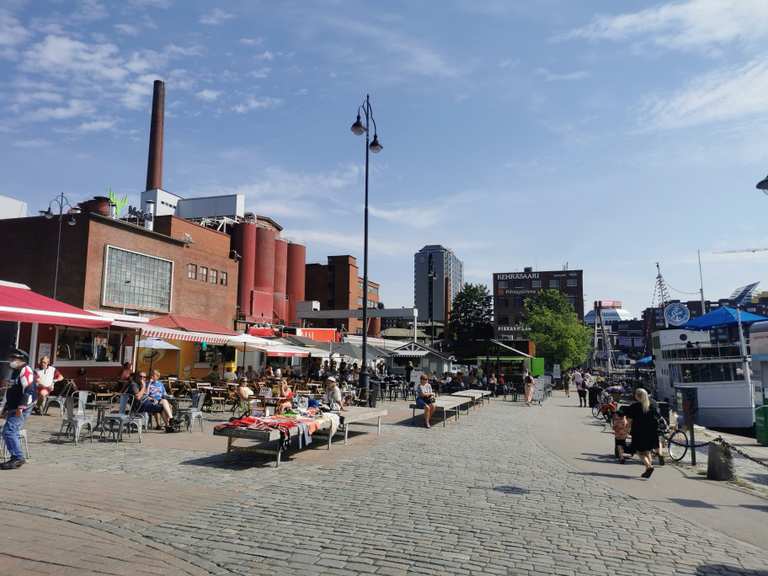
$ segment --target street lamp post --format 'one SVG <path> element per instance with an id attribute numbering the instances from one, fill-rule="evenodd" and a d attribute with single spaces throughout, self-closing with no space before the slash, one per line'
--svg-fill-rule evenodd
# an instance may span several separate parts
<path id="1" fill-rule="evenodd" d="M 72 215 L 80 213 L 80 209 L 72 205 L 66 196 L 62 192 L 50 201 L 47 210 L 39 212 L 49 220 L 54 219 L 55 213 L 51 210 L 54 205 L 58 206 L 58 223 L 57 246 L 55 268 L 54 281 L 52 294 L 52 298 L 56 299 L 57 295 L 58 277 L 60 258 L 62 227 L 63 217 L 65 208 L 69 208 L 68 212 L 69 218 L 67 222 L 69 226 L 73 226 L 77 223 Z"/>
<path id="2" fill-rule="evenodd" d="M 369 169 L 369 152 L 377 153 L 381 151 L 383 147 L 379 142 L 377 135 L 377 128 L 370 102 L 370 96 L 366 95 L 365 101 L 359 106 L 356 119 L 350 130 L 356 135 L 365 134 L 365 183 L 364 206 L 364 244 L 363 265 L 364 269 L 363 280 L 363 308 L 362 321 L 363 325 L 362 342 L 362 365 L 359 378 L 359 386 L 365 389 L 369 405 L 372 405 L 369 377 L 367 365 L 368 293 L 368 215 Z M 374 130 L 373 140 L 370 140 L 370 126 L 372 122 Z M 361 112 L 366 122 L 361 122 Z"/>

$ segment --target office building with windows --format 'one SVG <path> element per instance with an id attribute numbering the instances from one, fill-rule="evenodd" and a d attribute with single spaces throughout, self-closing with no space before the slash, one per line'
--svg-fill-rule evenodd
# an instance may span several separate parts
<path id="1" fill-rule="evenodd" d="M 525 300 L 545 289 L 555 289 L 564 294 L 573 307 L 579 319 L 584 319 L 583 270 L 535 271 L 528 266 L 521 272 L 493 273 L 494 321 L 497 338 L 505 340 L 515 340 L 524 338 L 527 330 L 525 323 Z"/>
<path id="2" fill-rule="evenodd" d="M 362 309 L 365 299 L 369 308 L 378 308 L 380 300 L 379 284 L 369 280 L 366 298 L 363 294 L 363 278 L 360 277 L 356 258 L 349 255 L 327 257 L 327 264 L 311 263 L 306 265 L 306 277 L 305 294 L 307 300 L 319 302 L 322 310 L 355 310 Z M 353 318 L 329 320 L 312 320 L 312 325 L 316 327 L 334 327 L 349 334 L 362 335 L 362 321 Z M 368 335 L 378 337 L 381 331 L 381 318 L 369 318 Z"/>
<path id="3" fill-rule="evenodd" d="M 448 323 L 453 301 L 464 285 L 463 263 L 451 250 L 440 245 L 426 245 L 414 255 L 414 305 L 418 310 L 418 318 L 420 322 L 439 322 L 444 324 Z"/>
<path id="4" fill-rule="evenodd" d="M 57 299 L 87 310 L 135 314 L 152 317 L 171 314 L 213 320 L 222 326 L 233 327 L 236 313 L 238 264 L 231 256 L 231 240 L 229 235 L 171 215 L 155 217 L 154 230 L 109 216 L 108 208 L 102 212 L 98 204 L 83 203 L 83 213 L 71 216 L 73 225 L 65 224 L 62 229 L 58 276 Z M 3 220 L 0 226 L 0 241 L 14 258 L 0 261 L 0 279 L 26 284 L 40 294 L 52 296 L 56 262 L 58 217 L 50 220 L 42 216 Z"/>

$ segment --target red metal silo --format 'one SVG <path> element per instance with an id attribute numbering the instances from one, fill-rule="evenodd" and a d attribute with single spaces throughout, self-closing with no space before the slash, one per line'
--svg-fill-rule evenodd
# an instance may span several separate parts
<path id="1" fill-rule="evenodd" d="M 273 321 L 275 262 L 275 241 L 277 232 L 272 229 L 257 226 L 256 241 L 256 250 L 255 273 L 254 277 L 253 314 L 254 319 L 269 322 Z"/>
<path id="2" fill-rule="evenodd" d="M 251 300 L 251 295 L 254 285 L 254 281 L 256 258 L 257 229 L 255 223 L 241 222 L 234 231 L 234 248 L 240 256 L 238 284 L 238 302 L 240 309 L 240 313 L 247 317 L 252 317 Z"/>
<path id="3" fill-rule="evenodd" d="M 288 242 L 279 238 L 275 240 L 275 254 L 274 283 L 273 308 L 276 319 L 285 321 L 287 316 L 286 301 L 287 269 L 287 258 Z"/>
<path id="4" fill-rule="evenodd" d="M 305 300 L 305 277 L 306 249 L 304 245 L 293 243 L 289 243 L 287 249 L 287 279 L 286 290 L 288 301 L 288 308 L 286 321 L 290 324 L 297 324 L 296 309 L 297 303 Z"/>

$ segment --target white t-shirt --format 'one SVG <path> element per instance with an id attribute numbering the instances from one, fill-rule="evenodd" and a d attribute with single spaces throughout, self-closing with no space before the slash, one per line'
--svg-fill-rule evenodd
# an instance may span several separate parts
<path id="1" fill-rule="evenodd" d="M 36 369 L 35 374 L 37 381 L 39 387 L 43 387 L 49 389 L 53 389 L 56 379 L 62 376 L 55 367 L 49 365 L 46 369 Z"/>

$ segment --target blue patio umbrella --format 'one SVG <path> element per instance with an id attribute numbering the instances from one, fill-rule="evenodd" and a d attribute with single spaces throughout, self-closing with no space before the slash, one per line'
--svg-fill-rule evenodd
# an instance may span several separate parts
<path id="1" fill-rule="evenodd" d="M 683 328 L 695 330 L 706 330 L 721 327 L 738 326 L 738 314 L 736 308 L 726 306 L 722 306 L 704 315 L 694 319 L 685 324 Z M 768 317 L 763 316 L 744 311 L 740 311 L 741 325 L 749 325 L 756 322 L 768 320 Z"/>

